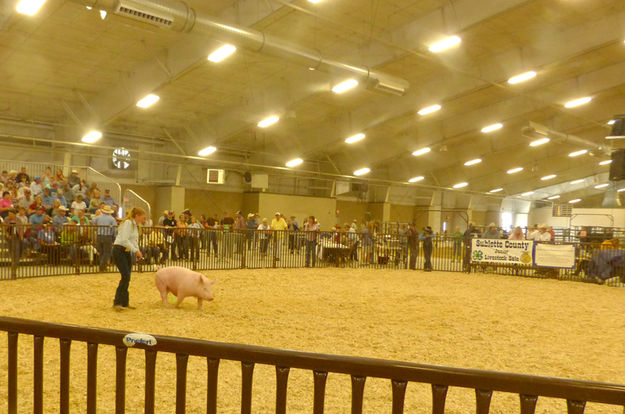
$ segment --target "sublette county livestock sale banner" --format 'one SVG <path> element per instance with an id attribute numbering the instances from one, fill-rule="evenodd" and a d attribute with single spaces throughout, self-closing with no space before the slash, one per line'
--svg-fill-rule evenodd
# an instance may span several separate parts
<path id="1" fill-rule="evenodd" d="M 528 265 L 532 263 L 533 259 L 533 241 L 519 240 L 521 241 L 497 239 L 472 239 L 472 253 L 471 258 L 474 263 L 492 263 L 511 264 Z"/>

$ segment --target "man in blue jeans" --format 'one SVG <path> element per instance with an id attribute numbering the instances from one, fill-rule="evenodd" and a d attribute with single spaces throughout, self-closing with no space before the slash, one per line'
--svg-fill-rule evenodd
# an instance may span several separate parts
<path id="1" fill-rule="evenodd" d="M 310 216 L 306 224 L 304 229 L 306 236 L 306 245 L 305 266 L 310 268 L 311 260 L 312 255 L 312 267 L 315 267 L 316 261 L 316 250 L 318 233 L 320 232 L 320 226 L 316 221 L 314 216 Z"/>

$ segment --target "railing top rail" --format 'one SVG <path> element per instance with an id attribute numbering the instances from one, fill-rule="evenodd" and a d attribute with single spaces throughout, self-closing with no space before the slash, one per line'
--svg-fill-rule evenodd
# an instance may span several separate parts
<path id="1" fill-rule="evenodd" d="M 155 335 L 157 345 L 149 346 L 138 343 L 135 348 L 157 351 L 263 364 L 368 377 L 373 377 L 489 390 L 521 394 L 621 405 L 625 405 L 625 385 L 535 376 L 491 371 L 446 367 L 380 359 L 322 354 L 247 345 L 224 343 L 194 339 Z M 128 332 L 60 324 L 6 317 L 0 317 L 0 330 L 25 334 L 116 346 L 123 346 L 122 339 Z"/>

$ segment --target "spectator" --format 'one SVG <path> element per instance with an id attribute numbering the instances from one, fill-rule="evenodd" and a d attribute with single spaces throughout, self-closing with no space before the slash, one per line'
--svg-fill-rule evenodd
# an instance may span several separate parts
<path id="1" fill-rule="evenodd" d="M 77 216 L 79 211 L 83 213 L 83 215 L 87 207 L 85 202 L 83 200 L 83 196 L 79 194 L 78 193 L 76 200 L 72 203 L 71 207 L 72 213 Z"/>
<path id="2" fill-rule="evenodd" d="M 153 227 L 148 235 L 147 247 L 144 247 L 146 259 L 147 264 L 151 264 L 153 258 L 155 263 L 165 263 L 166 259 L 168 255 L 165 238 L 162 232 L 155 227 Z"/>
<path id="3" fill-rule="evenodd" d="M 174 239 L 177 251 L 177 255 L 178 259 L 183 259 L 187 260 L 189 257 L 189 244 L 188 225 L 185 220 L 184 215 L 181 214 L 177 223 L 177 227 L 174 233 Z"/>
<path id="4" fill-rule="evenodd" d="M 22 207 L 26 210 L 27 209 L 34 203 L 34 199 L 31 195 L 31 189 L 29 188 L 24 188 L 24 191 L 23 196 L 19 197 L 17 204 L 18 207 Z"/>
<path id="5" fill-rule="evenodd" d="M 65 199 L 65 206 L 69 208 L 70 208 L 72 203 L 74 200 L 73 192 L 72 192 L 70 187 L 69 184 L 65 183 L 59 190 L 59 194 L 61 194 Z"/>
<path id="6" fill-rule="evenodd" d="M 31 181 L 29 176 L 27 173 L 27 169 L 24 165 L 21 169 L 19 174 L 17 174 L 16 181 L 18 182 L 22 182 L 24 178 L 26 182 L 30 182 Z"/>
<path id="7" fill-rule="evenodd" d="M 266 255 L 269 241 L 271 237 L 271 235 L 269 231 L 270 229 L 267 218 L 263 218 L 262 223 L 258 226 L 258 230 L 260 230 L 260 248 L 261 256 L 263 257 Z"/>
<path id="8" fill-rule="evenodd" d="M 166 229 L 164 234 L 166 242 L 168 246 L 168 249 L 171 253 L 171 260 L 177 260 L 176 253 L 176 246 L 174 243 L 174 228 L 177 227 L 177 223 L 174 212 L 171 210 L 167 210 L 167 218 L 163 222 L 163 224 Z"/>
<path id="9" fill-rule="evenodd" d="M 7 185 L 10 179 L 7 170 L 2 170 L 2 172 L 0 175 L 0 182 L 5 186 Z"/>
<path id="10" fill-rule="evenodd" d="M 71 172 L 71 173 L 67 180 L 69 185 L 73 188 L 74 186 L 79 185 L 80 185 L 81 181 L 80 176 L 79 178 L 78 171 L 74 169 Z"/>
<path id="11" fill-rule="evenodd" d="M 102 197 L 102 202 L 112 207 L 115 205 L 115 202 L 110 193 L 110 189 L 105 189 L 105 193 L 103 199 Z"/>
<path id="12" fill-rule="evenodd" d="M 254 213 L 249 213 L 247 216 L 246 226 L 247 230 L 246 235 L 247 242 L 247 246 L 248 250 L 251 250 L 252 246 L 252 242 L 254 241 L 255 234 L 254 230 L 258 227 L 256 223 L 256 221 Z"/>
<path id="13" fill-rule="evenodd" d="M 521 227 L 520 226 L 516 226 L 518 227 L 515 227 L 511 234 L 509 235 L 508 239 L 511 240 L 523 240 L 524 238 L 523 232 Z"/>
<path id="14" fill-rule="evenodd" d="M 18 172 L 15 170 L 10 170 L 9 173 L 9 182 L 15 184 L 19 183 L 18 182 L 17 180 L 17 176 Z"/>
<path id="15" fill-rule="evenodd" d="M 30 188 L 33 196 L 38 196 L 42 194 L 43 188 L 43 187 L 40 176 L 35 176 L 34 180 L 35 181 L 31 183 Z"/>
<path id="16" fill-rule="evenodd" d="M 497 227 L 495 223 L 489 223 L 488 228 L 484 233 L 482 237 L 482 238 L 487 239 L 499 239 L 500 237 L 499 230 L 498 232 Z"/>
<path id="17" fill-rule="evenodd" d="M 56 234 L 52 223 L 49 220 L 41 229 L 38 233 L 37 239 L 43 253 L 47 254 L 49 264 L 58 264 L 60 257 L 59 253 L 57 248 L 58 244 L 56 241 Z"/>
<path id="18" fill-rule="evenodd" d="M 246 231 L 247 227 L 247 223 L 241 212 L 242 211 L 237 211 L 236 216 L 235 229 L 237 230 L 237 234 L 232 237 L 236 237 L 236 253 L 240 254 L 245 247 L 245 239 L 247 238 Z"/>
<path id="19" fill-rule="evenodd" d="M 61 232 L 63 226 L 69 222 L 67 215 L 66 217 L 67 208 L 62 205 L 58 207 L 58 214 L 53 217 L 52 221 L 56 232 Z"/>
<path id="20" fill-rule="evenodd" d="M 527 240 L 537 240 L 537 236 L 538 238 L 540 231 L 539 233 L 538 225 L 533 225 L 528 229 L 526 237 Z"/>
<path id="21" fill-rule="evenodd" d="M 53 203 L 51 208 L 48 211 L 48 215 L 52 217 L 53 218 L 58 215 L 59 209 L 61 205 L 61 201 L 59 199 L 55 199 Z"/>
<path id="22" fill-rule="evenodd" d="M 317 246 L 318 236 L 320 232 L 320 226 L 316 221 L 314 216 L 310 216 L 304 226 L 305 237 L 306 241 L 305 267 L 316 267 Z"/>
<path id="23" fill-rule="evenodd" d="M 75 224 L 77 223 L 72 220 L 66 223 L 62 226 L 61 233 L 60 241 L 62 249 L 69 258 L 70 258 L 75 264 L 78 258 L 78 233 Z"/>
<path id="24" fill-rule="evenodd" d="M 361 262 L 365 264 L 373 264 L 373 258 L 374 236 L 373 234 L 374 230 L 374 225 L 371 221 L 366 223 L 361 232 L 362 248 L 362 258 Z"/>
<path id="25" fill-rule="evenodd" d="M 431 262 L 431 258 L 433 247 L 433 232 L 431 227 L 427 225 L 424 230 L 422 237 L 424 256 L 424 271 L 429 272 L 433 270 Z"/>
<path id="26" fill-rule="evenodd" d="M 217 256 L 218 252 L 217 235 L 217 231 L 219 228 L 219 222 L 218 215 L 214 213 L 213 217 L 209 217 L 206 222 L 205 226 L 208 230 L 208 239 L 207 254 L 210 255 L 211 246 L 212 244 L 214 255 Z"/>
<path id="27" fill-rule="evenodd" d="M 7 210 L 7 216 L 4 222 L 5 237 L 12 264 L 17 265 L 21 257 L 22 251 L 22 236 L 19 228 L 15 210 L 11 208 Z"/>
<path id="28" fill-rule="evenodd" d="M 50 188 L 51 185 L 53 180 L 52 172 L 50 167 L 46 167 L 45 172 L 42 178 L 42 185 L 45 189 L 45 187 Z"/>
<path id="29" fill-rule="evenodd" d="M 278 261 L 279 259 L 279 253 L 284 241 L 284 235 L 285 237 L 284 231 L 288 229 L 288 226 L 284 218 L 280 212 L 276 212 L 274 218 L 271 223 L 271 228 L 274 232 L 275 242 L 274 240 L 274 245 L 276 248 L 276 252 L 275 250 L 274 255 Z"/>
<path id="30" fill-rule="evenodd" d="M 588 232 L 586 227 L 581 227 L 581 229 L 577 234 L 577 236 L 580 242 L 584 243 L 588 241 Z"/>
<path id="31" fill-rule="evenodd" d="M 410 223 L 406 235 L 408 244 L 409 260 L 409 268 L 412 270 L 416 270 L 416 264 L 419 253 L 419 235 L 414 223 Z"/>
<path id="32" fill-rule="evenodd" d="M 110 206 L 105 205 L 103 209 L 99 211 L 103 214 L 101 214 L 92 219 L 92 224 L 97 226 L 96 241 L 96 248 L 100 257 L 100 264 L 99 262 L 100 271 L 104 271 L 110 263 L 113 243 L 116 231 L 117 223 L 114 217 L 112 217 L 113 211 Z"/>
<path id="33" fill-rule="evenodd" d="M 55 182 L 52 183 L 50 190 L 50 195 L 56 198 L 58 196 L 59 188 L 59 183 L 55 181 Z"/>
<path id="34" fill-rule="evenodd" d="M 3 218 L 7 217 L 9 213 L 9 210 L 13 208 L 14 205 L 9 191 L 4 191 L 2 194 L 2 199 L 0 199 L 0 216 Z"/>
<path id="35" fill-rule="evenodd" d="M 203 227 L 197 220 L 194 216 L 191 216 L 191 224 L 188 225 L 189 230 L 187 231 L 190 233 L 188 237 L 190 244 L 190 261 L 199 261 L 199 252 L 200 238 L 202 235 L 202 231 Z"/>
<path id="36" fill-rule="evenodd" d="M 97 209 L 101 208 L 102 203 L 103 203 L 100 195 L 100 191 L 96 188 L 92 193 L 91 197 L 89 201 L 89 210 L 88 208 L 89 213 L 94 214 Z"/>
<path id="37" fill-rule="evenodd" d="M 452 234 L 453 246 L 453 258 L 452 262 L 456 262 L 456 259 L 461 260 L 462 258 L 462 248 L 463 234 L 460 230 L 460 226 L 455 226 L 455 230 Z"/>
<path id="38" fill-rule="evenodd" d="M 89 219 L 85 214 L 85 210 L 76 210 L 76 214 L 72 216 L 72 220 L 76 221 L 80 225 L 83 221 L 85 225 L 89 225 Z"/>
<path id="39" fill-rule="evenodd" d="M 551 225 L 547 227 L 547 231 L 551 236 L 550 242 L 555 242 L 555 233 Z"/>
<path id="40" fill-rule="evenodd" d="M 16 181 L 18 189 L 25 188 L 23 187 L 27 187 L 31 184 L 30 183 L 28 180 L 28 175 L 21 175 L 21 177 L 18 173 L 18 177 L 20 178 L 16 178 Z"/>
<path id="41" fill-rule="evenodd" d="M 163 223 L 166 218 L 167 218 L 168 214 L 168 210 L 164 210 L 163 214 L 159 217 L 158 222 L 158 226 L 163 226 Z"/>
<path id="42" fill-rule="evenodd" d="M 52 179 L 51 182 L 51 183 L 53 186 L 56 182 L 58 187 L 59 186 L 66 181 L 66 179 L 63 173 L 62 169 L 57 169 L 56 173 Z"/>
<path id="43" fill-rule="evenodd" d="M 56 196 L 52 196 L 51 193 L 50 189 L 44 186 L 42 198 L 42 202 L 45 208 L 48 209 L 52 208 L 53 205 L 56 198 Z"/>
<path id="44" fill-rule="evenodd" d="M 548 226 L 544 225 L 546 224 L 541 224 L 539 227 L 539 231 L 537 235 L 536 234 L 534 239 L 535 241 L 544 242 L 550 242 L 551 240 L 551 235 L 548 231 Z"/>
<path id="45" fill-rule="evenodd" d="M 80 217 L 73 217 L 72 221 L 77 223 L 78 235 L 79 249 L 78 253 L 80 258 L 82 253 L 86 253 L 90 264 L 93 265 L 94 263 L 94 257 L 97 252 L 93 245 L 93 235 L 92 228 L 88 226 L 88 219 L 84 214 Z"/>
<path id="46" fill-rule="evenodd" d="M 294 254 L 294 250 L 298 249 L 297 242 L 297 236 L 296 232 L 300 231 L 299 226 L 295 217 L 291 216 L 288 221 L 287 225 L 289 232 L 288 246 L 290 254 Z"/>

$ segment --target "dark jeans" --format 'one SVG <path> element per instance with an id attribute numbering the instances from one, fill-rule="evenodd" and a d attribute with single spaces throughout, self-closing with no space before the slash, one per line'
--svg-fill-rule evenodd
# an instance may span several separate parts
<path id="1" fill-rule="evenodd" d="M 317 243 L 318 242 L 314 241 L 307 240 L 306 243 L 305 266 L 309 267 L 311 263 L 311 256 L 312 258 L 312 267 L 315 267 L 316 261 L 316 251 Z"/>
<path id="2" fill-rule="evenodd" d="M 114 305 L 119 305 L 125 307 L 129 306 L 129 294 L 128 290 L 130 281 L 132 264 L 130 252 L 125 251 L 124 247 L 115 245 L 113 248 L 113 257 L 117 267 L 121 275 L 121 278 L 117 288 L 114 301 Z"/>
<path id="3" fill-rule="evenodd" d="M 409 264 L 409 268 L 412 270 L 416 270 L 416 263 L 418 258 L 419 252 L 419 246 L 410 246 L 409 249 L 409 257 L 410 255 Z"/>
<path id="4" fill-rule="evenodd" d="M 424 263 L 424 270 L 432 271 L 431 257 L 433 249 L 433 247 L 431 243 L 424 243 L 423 249 L 424 253 L 425 262 Z"/>
<path id="5" fill-rule="evenodd" d="M 183 236 L 177 235 L 174 237 L 177 253 L 177 257 L 180 259 L 188 259 L 189 257 L 189 237 L 187 236 Z"/>
<path id="6" fill-rule="evenodd" d="M 96 249 L 100 256 L 100 262 L 99 264 L 100 268 L 105 268 L 110 261 L 113 242 L 113 235 L 98 235 L 96 242 Z"/>
<path id="7" fill-rule="evenodd" d="M 260 250 L 262 254 L 266 254 L 268 247 L 268 245 L 270 240 L 269 238 L 265 238 L 260 240 Z"/>
<path id="8" fill-rule="evenodd" d="M 207 253 L 211 254 L 210 253 L 210 249 L 211 245 L 216 256 L 218 253 L 217 236 L 217 232 L 213 230 L 212 231 L 208 231 L 208 240 Z"/>
<path id="9" fill-rule="evenodd" d="M 199 261 L 199 247 L 200 241 L 198 237 L 190 237 L 190 260 L 193 261 Z"/>

